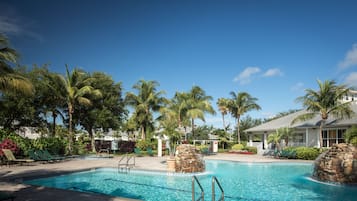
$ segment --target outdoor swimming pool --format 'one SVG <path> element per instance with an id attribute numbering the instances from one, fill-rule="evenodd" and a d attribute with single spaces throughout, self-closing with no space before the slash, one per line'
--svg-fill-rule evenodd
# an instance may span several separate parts
<path id="1" fill-rule="evenodd" d="M 355 201 L 357 197 L 357 186 L 347 186 L 324 184 L 311 180 L 310 176 L 313 168 L 311 163 L 247 163 L 220 161 L 212 161 L 210 160 L 206 162 L 206 173 L 196 174 L 205 191 L 205 200 L 211 200 L 211 190 L 212 176 L 216 176 L 224 189 L 225 193 L 225 200 L 264 201 L 297 200 L 295 201 L 308 200 L 341 201 Z M 188 174 L 184 175 L 179 174 L 169 175 L 167 173 L 132 170 L 129 174 L 119 173 L 117 169 L 109 168 L 101 168 L 99 169 L 47 178 L 31 180 L 25 182 L 28 184 L 44 186 L 64 189 L 98 193 L 144 200 L 151 201 L 165 200 L 170 201 L 184 201 L 191 200 L 191 181 L 192 175 Z M 199 198 L 199 190 L 196 190 L 196 198 Z M 218 189 L 216 199 L 220 196 Z"/>

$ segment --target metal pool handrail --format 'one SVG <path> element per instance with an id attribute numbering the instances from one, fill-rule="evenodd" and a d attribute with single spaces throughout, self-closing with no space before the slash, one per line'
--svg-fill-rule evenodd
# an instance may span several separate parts
<path id="1" fill-rule="evenodd" d="M 197 201 L 200 200 L 204 201 L 204 191 L 201 185 L 196 176 L 193 176 L 192 179 L 192 201 Z M 195 182 L 197 183 L 201 191 L 201 196 L 196 200 L 195 199 Z"/>
<path id="2" fill-rule="evenodd" d="M 121 157 L 121 158 L 118 162 L 118 172 L 123 172 L 125 169 L 125 173 L 128 173 L 126 172 L 130 171 L 130 168 L 134 166 L 135 166 L 135 156 L 130 155 L 126 154 Z M 128 163 L 132 160 L 134 162 L 130 163 Z M 122 160 L 127 159 L 124 161 Z"/>
<path id="3" fill-rule="evenodd" d="M 212 201 L 215 201 L 215 183 L 217 184 L 221 192 L 221 196 L 219 200 L 220 201 L 224 201 L 224 191 L 221 185 L 218 180 L 214 175 L 212 178 Z"/>

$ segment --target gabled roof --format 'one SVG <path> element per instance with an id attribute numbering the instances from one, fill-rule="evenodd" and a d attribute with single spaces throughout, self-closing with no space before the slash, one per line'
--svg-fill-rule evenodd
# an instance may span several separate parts
<path id="1" fill-rule="evenodd" d="M 250 128 L 244 131 L 244 132 L 248 133 L 253 132 L 265 132 L 274 131 L 279 128 L 283 127 L 298 128 L 316 128 L 320 126 L 321 121 L 321 117 L 318 115 L 311 119 L 306 121 L 299 121 L 294 124 L 290 123 L 297 117 L 307 112 L 305 111 L 307 110 L 301 110 L 296 112 L 270 121 L 262 124 L 255 127 Z M 351 104 L 351 109 L 355 112 L 350 119 L 338 119 L 330 115 L 325 125 L 325 127 L 347 126 L 352 125 L 356 125 L 357 123 L 357 103 L 355 102 Z"/>

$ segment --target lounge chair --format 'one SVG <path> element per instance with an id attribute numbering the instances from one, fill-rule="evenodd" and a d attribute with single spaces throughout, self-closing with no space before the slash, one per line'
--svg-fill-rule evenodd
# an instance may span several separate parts
<path id="1" fill-rule="evenodd" d="M 49 153 L 48 150 L 44 150 L 43 149 L 42 154 L 44 157 L 54 161 L 60 161 L 66 159 L 66 157 L 59 156 L 55 156 Z"/>
<path id="2" fill-rule="evenodd" d="M 135 152 L 136 156 L 141 157 L 142 156 L 141 149 L 139 148 L 134 148 L 134 154 Z"/>
<path id="3" fill-rule="evenodd" d="M 152 148 L 148 147 L 150 148 L 147 148 L 147 152 L 149 156 L 153 156 L 153 152 Z"/>
<path id="4" fill-rule="evenodd" d="M 3 152 L 7 160 L 8 165 L 10 165 L 10 163 L 19 163 L 21 165 L 23 163 L 30 163 L 35 161 L 31 159 L 16 159 L 16 157 L 15 157 L 10 149 L 2 149 Z"/>

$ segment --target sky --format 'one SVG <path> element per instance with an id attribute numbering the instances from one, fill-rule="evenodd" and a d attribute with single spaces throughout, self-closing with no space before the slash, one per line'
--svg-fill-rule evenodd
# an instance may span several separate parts
<path id="1" fill-rule="evenodd" d="M 296 97 L 303 96 L 306 88 L 317 90 L 317 80 L 334 80 L 339 84 L 357 87 L 357 1 L 351 0 L 222 0 L 65 0 L 58 1 L 47 0 L 0 0 L 0 33 L 4 33 L 9 38 L 11 46 L 17 50 L 21 56 L 19 63 L 27 66 L 48 64 L 51 71 L 64 74 L 66 63 L 72 68 L 80 68 L 88 72 L 100 71 L 112 76 L 113 80 L 123 83 L 124 92 L 133 91 L 132 86 L 140 80 L 155 80 L 161 85 L 156 89 L 166 91 L 166 98 L 172 98 L 176 91 L 187 92 L 195 85 L 200 86 L 208 95 L 213 97 L 212 104 L 217 111 L 216 115 L 207 115 L 205 124 L 221 127 L 222 119 L 217 109 L 216 103 L 218 98 L 230 98 L 230 92 L 247 92 L 258 99 L 257 103 L 261 106 L 262 110 L 246 113 L 254 118 L 269 118 L 280 112 L 301 108 L 302 104 L 295 101 Z M 233 125 L 234 119 L 228 117 L 228 121 Z"/>

